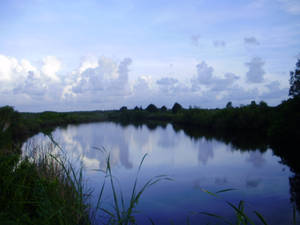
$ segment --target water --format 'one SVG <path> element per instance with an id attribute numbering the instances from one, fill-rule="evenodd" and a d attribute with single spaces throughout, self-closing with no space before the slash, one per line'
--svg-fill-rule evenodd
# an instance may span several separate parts
<path id="1" fill-rule="evenodd" d="M 234 210 L 227 205 L 226 200 L 238 205 L 240 200 L 245 200 L 247 212 L 252 220 L 256 220 L 253 210 L 260 212 L 265 218 L 269 224 L 289 224 L 292 218 L 293 207 L 290 201 L 290 183 L 289 178 L 294 175 L 286 165 L 280 163 L 280 158 L 273 155 L 272 150 L 268 148 L 264 153 L 258 150 L 246 151 L 235 149 L 230 145 L 214 139 L 210 140 L 203 138 L 191 138 L 181 130 L 175 131 L 171 125 L 155 127 L 140 126 L 136 127 L 131 125 L 124 127 L 114 123 L 107 122 L 78 125 L 70 125 L 65 128 L 57 128 L 52 134 L 54 139 L 65 151 L 76 168 L 83 166 L 88 187 L 94 190 L 92 205 L 96 203 L 96 198 L 103 181 L 103 173 L 98 171 L 106 168 L 106 154 L 101 149 L 110 152 L 112 171 L 127 201 L 134 181 L 139 164 L 143 156 L 148 153 L 139 176 L 139 187 L 150 178 L 157 175 L 166 174 L 174 181 L 162 181 L 145 191 L 140 200 L 137 209 L 139 213 L 135 215 L 139 224 L 150 224 L 148 216 L 157 224 L 171 224 L 172 220 L 176 224 L 185 224 L 188 217 L 192 224 L 205 224 L 209 221 L 214 222 L 219 220 L 198 213 L 203 212 L 215 213 L 230 219 L 234 218 Z M 214 192 L 228 188 L 234 188 L 235 190 L 219 194 L 220 199 L 203 192 L 202 189 Z M 49 142 L 49 137 L 39 134 L 27 141 L 36 143 Z M 112 204 L 111 190 L 105 189 L 103 202 L 108 208 Z"/>

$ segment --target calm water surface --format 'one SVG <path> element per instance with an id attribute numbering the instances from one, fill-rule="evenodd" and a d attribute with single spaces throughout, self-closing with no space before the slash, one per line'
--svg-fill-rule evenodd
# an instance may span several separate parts
<path id="1" fill-rule="evenodd" d="M 76 169 L 83 165 L 88 188 L 94 189 L 92 203 L 95 204 L 96 198 L 103 181 L 103 173 L 98 171 L 106 168 L 106 154 L 95 148 L 104 148 L 111 156 L 112 171 L 119 183 L 125 197 L 128 198 L 139 164 L 144 154 L 149 153 L 143 164 L 139 178 L 140 186 L 148 179 L 156 175 L 165 174 L 169 175 L 174 181 L 163 181 L 153 186 L 143 194 L 137 208 L 137 219 L 140 224 L 149 224 L 148 216 L 157 224 L 171 224 L 172 220 L 176 224 L 186 224 L 188 216 L 193 224 L 205 224 L 209 221 L 216 223 L 214 219 L 198 213 L 204 211 L 232 218 L 234 211 L 226 204 L 226 200 L 236 204 L 241 200 L 245 201 L 248 214 L 255 220 L 254 210 L 260 212 L 265 218 L 269 224 L 288 224 L 292 217 L 292 205 L 290 201 L 290 188 L 289 179 L 293 174 L 288 167 L 280 163 L 280 158 L 274 156 L 270 148 L 262 154 L 259 150 L 243 151 L 216 140 L 207 140 L 203 138 L 194 139 L 188 136 L 182 131 L 175 132 L 171 125 L 150 129 L 145 125 L 137 127 L 131 125 L 124 127 L 114 123 L 106 122 L 78 125 L 70 125 L 65 128 L 58 128 L 52 133 L 53 137 L 65 151 Z M 219 194 L 223 197 L 219 199 L 201 191 L 201 188 L 214 192 L 222 189 L 233 188 L 237 190 Z M 51 141 L 47 136 L 40 134 L 27 141 L 27 145 L 33 141 L 38 144 Z M 103 200 L 107 207 L 110 207 L 112 202 L 110 190 L 106 189 Z"/>

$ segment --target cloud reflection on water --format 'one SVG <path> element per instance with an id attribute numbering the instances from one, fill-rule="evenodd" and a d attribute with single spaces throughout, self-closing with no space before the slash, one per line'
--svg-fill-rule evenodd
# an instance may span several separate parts
<path id="1" fill-rule="evenodd" d="M 290 171 L 282 171 L 282 166 L 278 164 L 278 160 L 269 150 L 262 154 L 258 151 L 235 151 L 228 145 L 214 139 L 207 140 L 203 137 L 189 138 L 180 128 L 175 131 L 170 124 L 163 128 L 158 126 L 153 131 L 144 125 L 137 127 L 130 125 L 125 127 L 114 123 L 94 123 L 55 129 L 53 133 L 54 138 L 68 154 L 72 160 L 76 161 L 78 166 L 83 165 L 87 170 L 87 174 L 94 183 L 93 187 L 97 188 L 101 179 L 101 173 L 94 173 L 93 170 L 104 170 L 106 166 L 106 156 L 110 152 L 111 165 L 115 174 L 126 191 L 132 184 L 130 179 L 135 176 L 136 170 L 143 155 L 149 152 L 149 156 L 144 162 L 142 170 L 143 176 L 139 179 L 145 179 L 160 174 L 167 174 L 174 178 L 174 183 L 163 183 L 152 188 L 152 194 L 145 198 L 145 204 L 139 205 L 145 208 L 164 198 L 163 208 L 152 209 L 163 213 L 165 207 L 172 207 L 176 210 L 176 204 L 183 203 L 191 210 L 198 210 L 198 204 L 201 204 L 201 196 L 199 188 L 215 191 L 228 188 L 247 189 L 249 196 L 237 196 L 247 200 L 255 201 L 267 195 L 289 200 L 288 194 L 288 186 L 286 177 Z M 39 135 L 41 141 L 46 142 L 43 135 Z M 175 194 L 179 198 L 172 198 Z M 255 193 L 255 198 L 251 194 Z"/>
<path id="2" fill-rule="evenodd" d="M 198 161 L 203 164 L 205 165 L 208 161 L 211 157 L 211 160 L 214 156 L 213 149 L 213 142 L 209 141 L 205 141 L 203 138 L 198 141 L 197 140 L 198 148 Z"/>
<path id="3" fill-rule="evenodd" d="M 254 167 L 256 167 L 260 168 L 264 166 L 265 163 L 266 165 L 266 161 L 264 157 L 264 154 L 258 151 L 251 151 L 250 150 L 249 155 L 246 159 L 246 162 L 250 162 Z"/>
<path id="4" fill-rule="evenodd" d="M 246 187 L 250 188 L 254 188 L 258 187 L 258 186 L 261 182 L 261 178 L 248 178 L 250 179 L 246 179 Z"/>

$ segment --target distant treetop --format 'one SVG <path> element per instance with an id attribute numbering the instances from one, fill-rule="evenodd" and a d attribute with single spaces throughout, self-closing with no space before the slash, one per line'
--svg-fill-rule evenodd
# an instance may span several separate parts
<path id="1" fill-rule="evenodd" d="M 267 103 L 263 101 L 260 101 L 259 105 L 260 107 L 264 107 L 264 108 L 268 107 Z"/>
<path id="2" fill-rule="evenodd" d="M 175 113 L 180 112 L 178 111 L 182 110 L 182 106 L 178 103 L 177 102 L 173 105 L 172 110 L 172 112 Z"/>
<path id="3" fill-rule="evenodd" d="M 296 64 L 296 66 L 295 71 L 290 71 L 290 83 L 289 96 L 295 97 L 299 97 L 300 95 L 300 58 L 299 58 Z"/>
<path id="4" fill-rule="evenodd" d="M 149 104 L 146 109 L 148 112 L 157 112 L 158 110 L 158 108 L 153 104 Z"/>
<path id="5" fill-rule="evenodd" d="M 167 107 L 165 106 L 163 106 L 159 109 L 164 112 L 167 111 Z"/>
<path id="6" fill-rule="evenodd" d="M 227 109 L 232 108 L 233 108 L 232 103 L 230 100 L 226 105 L 226 107 Z"/>
<path id="7" fill-rule="evenodd" d="M 123 111 L 127 111 L 127 107 L 126 106 L 122 106 L 120 109 L 120 111 L 125 112 Z"/>

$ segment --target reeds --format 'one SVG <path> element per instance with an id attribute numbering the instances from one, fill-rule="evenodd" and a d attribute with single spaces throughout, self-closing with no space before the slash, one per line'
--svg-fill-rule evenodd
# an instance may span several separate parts
<path id="1" fill-rule="evenodd" d="M 138 189 L 138 180 L 139 174 L 141 170 L 142 165 L 147 155 L 146 153 L 140 162 L 132 189 L 129 202 L 126 204 L 122 190 L 117 190 L 112 172 L 110 161 L 110 155 L 108 155 L 107 160 L 107 167 L 105 172 L 105 176 L 98 199 L 97 208 L 101 210 L 108 215 L 109 219 L 108 218 L 107 224 L 130 225 L 136 224 L 135 215 L 134 217 L 135 212 L 134 210 L 137 205 L 139 200 L 144 192 L 153 185 L 161 181 L 166 180 L 173 180 L 166 175 L 161 175 L 153 177 L 148 180 L 142 185 L 140 189 Z M 103 193 L 104 187 L 106 183 L 106 179 L 109 179 L 113 200 L 113 210 L 111 210 L 101 207 L 100 204 Z"/>
<path id="2" fill-rule="evenodd" d="M 246 214 L 245 209 L 245 203 L 242 199 L 237 206 L 228 201 L 224 202 L 232 209 L 235 214 L 235 220 L 233 221 L 228 220 L 228 218 L 225 218 L 219 215 L 212 213 L 203 211 L 199 213 L 205 215 L 215 218 L 224 223 L 230 225 L 257 225 L 250 218 L 248 214 Z M 225 192 L 231 191 L 236 189 L 228 188 L 230 189 L 226 189 L 218 191 L 214 193 L 208 191 L 204 189 L 200 189 L 204 192 L 216 198 L 223 199 L 219 194 Z M 268 224 L 265 219 L 260 213 L 255 210 L 253 212 L 256 216 L 258 218 L 259 224 L 268 225 Z M 297 224 L 296 213 L 296 208 L 294 205 L 293 211 L 293 215 L 292 222 L 290 223 L 286 223 L 289 224 L 295 225 Z"/>
<path id="3" fill-rule="evenodd" d="M 73 167 L 64 159 L 58 155 L 52 154 L 53 146 L 48 146 L 42 146 L 34 148 L 35 153 L 29 157 L 27 156 L 22 158 L 18 155 L 0 156 L 0 214 L 0 224 L 55 224 L 59 225 L 66 224 L 90 224 L 88 199 L 88 195 L 85 195 L 83 190 L 82 171 L 75 171 Z"/>

